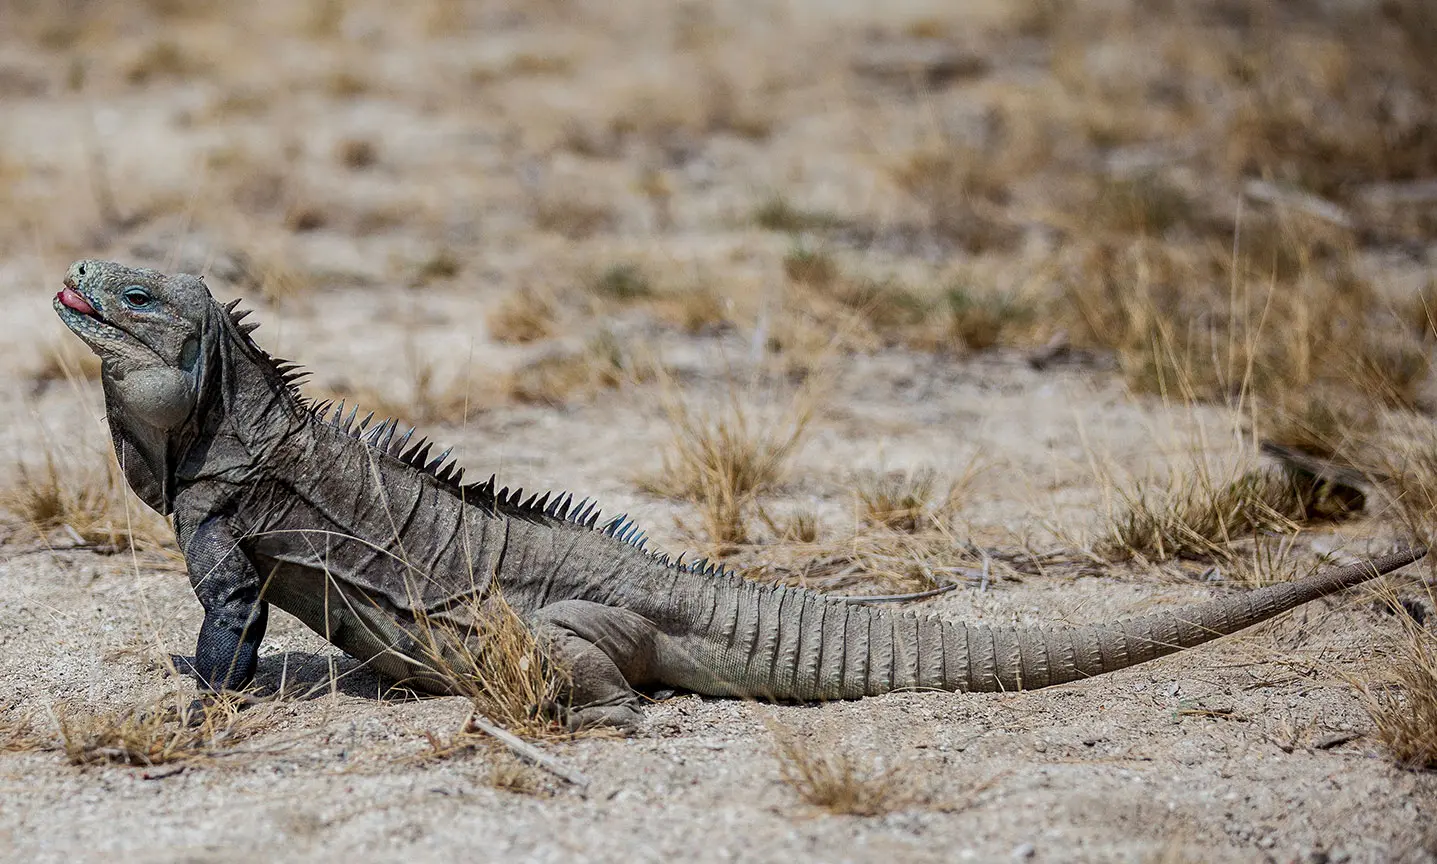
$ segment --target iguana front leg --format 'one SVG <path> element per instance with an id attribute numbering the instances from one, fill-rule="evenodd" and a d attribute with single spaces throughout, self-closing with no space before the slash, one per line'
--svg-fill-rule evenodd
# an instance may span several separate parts
<path id="1" fill-rule="evenodd" d="M 268 604 L 260 599 L 262 585 L 257 570 L 240 548 L 225 518 L 221 516 L 209 516 L 190 528 L 182 517 L 177 517 L 177 531 L 185 556 L 192 586 L 205 612 L 196 647 L 194 669 L 201 687 L 210 691 L 237 690 L 247 685 L 255 674 L 259 649 L 266 629 Z"/>

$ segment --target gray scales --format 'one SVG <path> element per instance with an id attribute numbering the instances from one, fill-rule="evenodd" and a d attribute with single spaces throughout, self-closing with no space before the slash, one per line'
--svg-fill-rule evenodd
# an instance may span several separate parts
<path id="1" fill-rule="evenodd" d="M 1005 691 L 1049 686 L 1118 670 L 1212 640 L 1420 559 L 1425 549 L 1408 549 L 1299 580 L 1108 624 L 1044 628 L 979 626 L 915 612 L 847 603 L 809 590 L 760 584 L 706 562 L 684 563 L 646 550 L 642 534 L 622 516 L 600 524 L 595 505 L 564 495 L 523 498 L 490 482 L 465 485 L 455 464 L 388 420 L 373 426 L 299 395 L 297 367 L 274 359 L 256 345 L 235 306 L 216 303 L 200 278 L 84 260 L 72 265 L 54 305 L 64 322 L 102 358 L 102 381 L 114 446 L 129 484 L 151 508 L 170 515 L 203 613 L 194 666 L 203 689 L 240 689 L 252 681 L 271 603 L 382 674 L 417 689 L 446 693 L 446 678 L 432 664 L 452 651 L 482 651 L 474 615 L 495 588 L 569 674 L 568 723 L 632 726 L 640 720 L 637 689 L 665 687 L 718 696 L 782 700 L 849 699 L 900 690 Z M 436 629 L 453 636 L 438 646 Z"/>

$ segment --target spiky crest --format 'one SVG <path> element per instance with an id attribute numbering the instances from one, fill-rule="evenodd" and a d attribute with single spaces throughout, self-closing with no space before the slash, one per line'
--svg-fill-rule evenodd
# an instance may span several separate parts
<path id="1" fill-rule="evenodd" d="M 237 310 L 239 299 L 222 305 L 243 344 L 274 373 L 281 384 L 314 418 L 436 480 L 467 503 L 485 508 L 491 514 L 533 521 L 564 523 L 592 530 L 636 548 L 663 565 L 703 576 L 730 577 L 734 575 L 720 564 L 699 558 L 685 565 L 682 554 L 677 559 L 646 548 L 647 537 L 627 515 L 621 513 L 601 524 L 597 502 L 586 497 L 575 504 L 572 493 L 535 493 L 524 499 L 522 488 L 497 487 L 495 475 L 480 483 L 462 484 L 463 470 L 450 456 L 450 447 L 431 460 L 428 456 L 434 445 L 425 437 L 410 445 L 416 426 L 396 438 L 399 421 L 390 417 L 371 427 L 372 411 L 356 424 L 357 404 L 345 415 L 345 401 L 309 399 L 300 394 L 297 383 L 310 374 L 298 364 L 270 355 L 249 336 L 260 325 L 253 323 L 240 324 L 253 310 Z"/>

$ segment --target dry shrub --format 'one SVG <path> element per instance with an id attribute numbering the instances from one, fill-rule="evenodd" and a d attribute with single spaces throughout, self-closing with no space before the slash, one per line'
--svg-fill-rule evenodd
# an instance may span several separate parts
<path id="1" fill-rule="evenodd" d="M 1172 469 L 1162 485 L 1145 479 L 1126 486 L 1115 486 L 1117 501 L 1093 547 L 1100 555 L 1111 560 L 1142 559 L 1153 563 L 1178 558 L 1212 558 L 1228 562 L 1235 561 L 1231 543 L 1256 533 L 1292 534 L 1311 515 L 1308 507 L 1314 493 L 1311 482 L 1305 485 L 1297 478 L 1267 469 L 1228 473 L 1214 468 L 1195 453 L 1186 466 Z"/>
<path id="2" fill-rule="evenodd" d="M 873 760 L 863 759 L 828 746 L 813 748 L 795 733 L 775 723 L 770 723 L 781 779 L 794 790 L 805 803 L 836 814 L 862 816 L 878 816 L 919 804 L 919 796 L 914 793 L 912 779 L 895 768 L 882 768 Z"/>
<path id="3" fill-rule="evenodd" d="M 589 282 L 588 286 L 590 293 L 599 298 L 623 302 L 630 302 L 651 297 L 655 292 L 650 278 L 640 265 L 629 262 L 623 262 L 607 267 L 595 275 Z"/>
<path id="4" fill-rule="evenodd" d="M 1031 326 L 1038 317 L 1036 309 L 1027 298 L 1018 294 L 994 292 L 976 292 L 963 285 L 953 285 L 946 290 L 944 298 L 949 316 L 949 331 L 953 339 L 968 350 L 981 351 L 998 345 L 1018 342 L 1031 331 Z"/>
<path id="5" fill-rule="evenodd" d="M 1437 770 L 1437 636 L 1403 615 L 1404 630 L 1391 664 L 1388 680 L 1382 681 L 1365 680 L 1354 683 L 1375 726 L 1379 741 L 1395 763 L 1408 770 Z"/>
<path id="6" fill-rule="evenodd" d="M 685 287 L 678 287 L 664 292 L 655 300 L 655 312 L 659 317 L 677 327 L 689 335 L 713 334 L 725 329 L 730 323 L 729 301 L 707 281 Z"/>
<path id="7" fill-rule="evenodd" d="M 754 224 L 767 230 L 791 233 L 818 232 L 835 230 L 845 227 L 847 223 L 836 215 L 828 212 L 801 208 L 795 205 L 786 197 L 776 192 L 771 194 L 754 209 L 752 216 Z"/>
<path id="8" fill-rule="evenodd" d="M 115 711 L 80 708 L 62 703 L 56 707 L 63 749 L 72 764 L 116 763 L 144 766 L 195 760 L 215 755 L 264 730 L 269 724 L 269 713 L 257 708 L 241 712 L 241 702 L 231 697 L 210 698 L 195 706 L 190 695 L 171 693 L 152 702 Z"/>
<path id="9" fill-rule="evenodd" d="M 861 507 L 860 520 L 869 525 L 910 533 L 941 525 L 954 507 L 972 477 L 972 472 L 950 484 L 946 490 L 941 490 L 938 475 L 929 467 L 906 472 L 864 472 L 856 476 L 854 486 Z"/>
<path id="10" fill-rule="evenodd" d="M 55 452 L 46 446 L 38 459 L 19 462 L 16 466 L 16 480 L 11 486 L 0 491 L 0 508 L 19 518 L 36 533 L 43 536 L 58 529 L 85 543 L 112 550 L 124 548 L 154 549 L 172 546 L 173 536 L 165 519 L 134 498 L 117 464 L 105 454 L 85 451 L 83 464 Z"/>
<path id="11" fill-rule="evenodd" d="M 665 397 L 664 406 L 671 437 L 663 456 L 663 467 L 659 473 L 639 479 L 641 488 L 652 493 L 691 501 L 699 507 L 705 534 L 721 551 L 750 541 L 746 512 L 760 495 L 778 485 L 786 474 L 788 463 L 801 444 L 816 408 L 815 387 L 799 391 L 778 414 L 762 418 L 743 405 L 738 390 L 731 386 L 725 410 L 710 413 L 677 397 L 671 388 Z"/>
<path id="12" fill-rule="evenodd" d="M 502 596 L 495 585 L 486 597 L 466 600 L 462 607 L 464 624 L 456 624 L 451 618 L 421 617 L 418 623 L 420 645 L 427 670 L 452 693 L 470 698 L 477 713 L 515 734 L 531 737 L 554 737 L 568 734 L 561 722 L 568 685 L 567 672 L 552 660 L 548 650 Z"/>
<path id="13" fill-rule="evenodd" d="M 523 289 L 507 295 L 496 309 L 489 314 L 487 321 L 490 337 L 501 343 L 525 344 L 554 336 L 557 331 L 557 307 L 553 300 L 531 289 Z"/>

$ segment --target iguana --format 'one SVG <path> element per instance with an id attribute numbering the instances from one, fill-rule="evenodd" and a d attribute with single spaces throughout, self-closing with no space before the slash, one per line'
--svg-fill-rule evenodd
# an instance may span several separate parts
<path id="1" fill-rule="evenodd" d="M 642 533 L 623 515 L 600 523 L 596 506 L 566 494 L 525 497 L 489 481 L 466 485 L 453 461 L 391 420 L 376 424 L 299 395 L 299 367 L 271 357 L 252 340 L 244 313 L 213 300 L 202 279 L 86 259 L 72 265 L 53 305 L 65 323 L 102 358 L 102 382 L 114 447 L 128 482 L 146 505 L 171 516 L 193 587 L 204 610 L 193 666 L 205 691 L 243 688 L 253 677 L 271 603 L 379 672 L 424 691 L 450 690 L 433 661 L 452 651 L 485 651 L 476 637 L 475 604 L 497 590 L 568 674 L 568 723 L 632 726 L 639 721 L 637 688 L 676 688 L 707 695 L 782 700 L 848 699 L 900 690 L 997 691 L 1044 687 L 1117 670 L 1214 639 L 1422 558 L 1425 549 L 1408 549 L 1299 580 L 1105 625 L 1041 628 L 963 624 L 925 614 L 845 603 L 812 591 L 757 583 L 706 561 L 684 563 L 648 550 Z M 456 637 L 436 655 L 431 634 L 436 621 Z"/>

